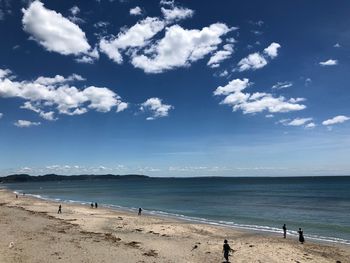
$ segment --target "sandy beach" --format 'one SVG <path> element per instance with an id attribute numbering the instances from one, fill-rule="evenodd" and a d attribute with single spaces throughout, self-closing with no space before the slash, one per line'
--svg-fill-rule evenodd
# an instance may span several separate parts
<path id="1" fill-rule="evenodd" d="M 24 262 L 28 263 L 35 262 L 155 262 L 224 262 L 222 251 L 223 240 L 228 239 L 231 246 L 234 250 L 230 258 L 231 262 L 312 262 L 319 263 L 326 262 L 341 263 L 350 262 L 350 247 L 345 245 L 317 243 L 306 240 L 306 244 L 298 244 L 296 237 L 283 238 L 277 235 L 258 233 L 202 224 L 196 224 L 169 218 L 150 216 L 146 214 L 139 216 L 129 212 L 119 211 L 103 208 L 93 209 L 88 206 L 62 203 L 62 214 L 57 214 L 58 203 L 42 200 L 27 196 L 20 196 L 17 200 L 12 192 L 5 190 L 0 190 L 1 203 L 0 208 L 0 263 Z"/>

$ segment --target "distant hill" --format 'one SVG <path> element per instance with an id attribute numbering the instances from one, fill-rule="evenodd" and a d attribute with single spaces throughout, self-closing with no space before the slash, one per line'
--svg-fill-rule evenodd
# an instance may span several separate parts
<path id="1" fill-rule="evenodd" d="M 14 174 L 4 177 L 0 177 L 0 183 L 7 183 L 30 182 L 34 182 L 57 181 L 66 181 L 89 180 L 111 180 L 120 179 L 142 179 L 149 178 L 148 176 L 135 174 L 119 175 L 108 174 L 102 175 L 63 175 L 49 174 L 37 176 L 33 176 L 26 174 Z"/>

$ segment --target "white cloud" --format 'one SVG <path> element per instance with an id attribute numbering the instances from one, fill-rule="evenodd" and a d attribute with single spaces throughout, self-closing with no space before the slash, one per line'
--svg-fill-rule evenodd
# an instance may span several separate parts
<path id="1" fill-rule="evenodd" d="M 24 99 L 26 103 L 20 108 L 31 110 L 37 113 L 43 118 L 49 120 L 55 120 L 54 114 L 53 110 L 57 110 L 59 114 L 78 115 L 86 113 L 90 109 L 102 112 L 109 112 L 113 107 L 117 107 L 117 111 L 124 110 L 127 106 L 115 92 L 105 87 L 101 87 L 89 86 L 83 89 L 79 89 L 74 86 L 70 86 L 68 82 L 85 80 L 81 76 L 74 74 L 66 78 L 57 74 L 54 78 L 40 77 L 33 81 L 19 81 L 15 80 L 15 76 L 10 75 L 5 77 L 0 77 L 0 97 L 15 97 Z"/>
<path id="2" fill-rule="evenodd" d="M 136 6 L 136 7 L 129 10 L 129 14 L 135 16 L 142 15 L 142 9 L 138 6 Z"/>
<path id="3" fill-rule="evenodd" d="M 117 112 L 121 112 L 127 109 L 129 105 L 127 104 L 129 103 L 122 102 L 118 104 L 117 107 Z"/>
<path id="4" fill-rule="evenodd" d="M 252 84 L 250 82 L 249 84 L 249 79 L 245 78 L 243 79 L 235 79 L 231 81 L 225 86 L 224 87 L 220 86 L 214 91 L 214 95 L 228 95 L 232 93 L 235 93 L 240 92 Z"/>
<path id="5" fill-rule="evenodd" d="M 349 117 L 342 115 L 338 115 L 340 116 L 336 116 L 330 119 L 328 119 L 322 122 L 322 124 L 326 126 L 331 125 L 342 123 L 346 121 L 350 120 L 350 117 Z"/>
<path id="6" fill-rule="evenodd" d="M 283 82 L 277 82 L 274 86 L 273 84 L 272 89 L 283 89 L 288 88 L 294 85 L 292 84 L 294 83 L 287 81 Z"/>
<path id="7" fill-rule="evenodd" d="M 310 118 L 296 118 L 291 121 L 285 124 L 285 125 L 290 126 L 302 126 L 306 124 L 307 123 L 311 122 L 314 119 Z"/>
<path id="8" fill-rule="evenodd" d="M 41 124 L 40 122 L 34 122 L 26 120 L 18 120 L 13 124 L 16 126 L 21 128 L 25 128 L 33 126 L 37 126 Z"/>
<path id="9" fill-rule="evenodd" d="M 318 63 L 322 66 L 331 66 L 338 65 L 338 61 L 333 59 L 329 59 L 329 60 Z"/>
<path id="10" fill-rule="evenodd" d="M 336 43 L 336 45 L 335 43 L 333 47 L 338 48 L 340 48 L 342 46 L 338 43 Z"/>
<path id="11" fill-rule="evenodd" d="M 159 19 L 155 18 L 148 17 L 140 21 L 130 28 L 125 30 L 121 32 L 116 36 L 114 36 L 108 39 L 104 38 L 100 40 L 99 46 L 101 51 L 105 53 L 110 59 L 119 64 L 123 62 L 121 51 L 127 49 L 131 48 L 142 47 L 146 45 L 150 39 L 154 37 L 157 33 L 164 29 L 165 23 Z"/>
<path id="12" fill-rule="evenodd" d="M 230 58 L 233 53 L 233 44 L 226 44 L 225 46 L 224 44 L 223 50 L 218 50 L 220 51 L 215 52 L 209 60 L 207 64 L 208 66 L 213 67 L 220 64 L 223 61 L 229 58 Z"/>
<path id="13" fill-rule="evenodd" d="M 277 43 L 273 42 L 268 47 L 264 49 L 264 55 L 257 52 L 250 54 L 246 57 L 240 60 L 238 64 L 238 71 L 242 72 L 242 71 L 259 69 L 264 67 L 268 64 L 268 60 L 266 59 L 274 59 L 278 54 L 278 50 L 281 46 Z"/>
<path id="14" fill-rule="evenodd" d="M 194 13 L 194 11 L 190 9 L 186 8 L 173 6 L 171 9 L 168 9 L 163 7 L 162 6 L 161 11 L 166 21 L 171 22 L 177 21 L 192 17 Z"/>
<path id="15" fill-rule="evenodd" d="M 306 126 L 305 124 L 305 128 L 310 129 L 312 129 L 316 127 L 316 124 L 312 122 L 308 123 Z"/>
<path id="16" fill-rule="evenodd" d="M 170 110 L 174 108 L 172 105 L 163 104 L 161 99 L 154 97 L 146 100 L 145 102 L 141 104 L 140 110 L 144 112 L 148 112 L 150 115 L 151 116 L 147 117 L 147 120 L 153 120 L 157 118 L 164 117 L 168 116 Z"/>
<path id="17" fill-rule="evenodd" d="M 0 79 L 5 77 L 11 74 L 11 71 L 8 69 L 0 69 Z"/>
<path id="18" fill-rule="evenodd" d="M 72 13 L 71 14 L 75 16 L 76 15 L 79 13 L 80 13 L 80 11 L 79 7 L 75 5 L 76 6 L 74 6 L 68 10 Z"/>
<path id="19" fill-rule="evenodd" d="M 55 77 L 39 77 L 33 82 L 35 83 L 45 85 L 52 85 L 66 83 L 76 81 L 84 81 L 85 79 L 81 76 L 77 74 L 72 74 L 72 75 L 66 78 L 60 75 L 56 75 Z"/>
<path id="20" fill-rule="evenodd" d="M 161 0 L 160 3 L 160 5 L 164 6 L 168 6 L 173 7 L 175 3 L 174 4 L 174 0 Z"/>
<path id="21" fill-rule="evenodd" d="M 275 97 L 269 93 L 263 93 L 257 92 L 252 94 L 250 93 L 244 93 L 243 91 L 251 85 L 248 79 L 236 79 L 231 81 L 225 86 L 220 86 L 214 91 L 214 95 L 218 96 L 223 95 L 226 97 L 219 104 L 225 104 L 231 106 L 234 111 L 242 110 L 243 114 L 256 113 L 266 111 L 271 113 L 284 112 L 296 111 L 303 110 L 307 106 L 297 103 L 305 99 L 294 99 L 294 98 L 287 100 L 284 96 Z"/>
<path id="22" fill-rule="evenodd" d="M 267 54 L 270 58 L 274 58 L 278 56 L 278 49 L 282 46 L 279 44 L 274 42 L 272 43 L 268 46 L 268 47 L 264 49 L 264 53 Z"/>
<path id="23" fill-rule="evenodd" d="M 77 56 L 84 55 L 88 55 L 91 48 L 87 40 L 84 32 L 75 24 L 55 11 L 45 8 L 43 4 L 38 0 L 31 3 L 27 9 L 22 9 L 24 14 L 22 20 L 24 31 L 31 35 L 30 39 L 34 40 L 47 50 L 59 53 L 63 55 L 73 55 Z"/>
<path id="24" fill-rule="evenodd" d="M 250 69 L 255 70 L 263 67 L 267 65 L 267 61 L 261 54 L 256 52 L 256 53 L 251 54 L 239 61 L 238 65 L 239 67 L 238 69 L 239 71 L 243 71 L 250 70 Z"/>
<path id="25" fill-rule="evenodd" d="M 185 29 L 178 25 L 174 25 L 166 29 L 165 37 L 159 41 L 148 50 L 150 54 L 134 55 L 132 59 L 132 63 L 135 67 L 143 69 L 147 73 L 160 73 L 164 71 L 179 67 L 184 67 L 188 66 L 193 62 L 201 59 L 208 54 L 217 49 L 217 47 L 222 41 L 221 37 L 232 30 L 224 24 L 220 23 L 216 23 L 206 27 L 201 30 L 194 29 L 190 30 Z"/>
<path id="26" fill-rule="evenodd" d="M 0 113 L 0 119 L 3 117 L 3 113 Z"/>

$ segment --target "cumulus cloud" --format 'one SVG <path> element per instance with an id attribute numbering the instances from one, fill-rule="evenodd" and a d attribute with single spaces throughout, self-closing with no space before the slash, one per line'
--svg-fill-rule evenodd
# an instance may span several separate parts
<path id="1" fill-rule="evenodd" d="M 270 113 L 285 112 L 304 110 L 306 106 L 302 104 L 299 104 L 299 102 L 305 100 L 301 98 L 294 99 L 296 98 L 287 99 L 283 96 L 275 97 L 269 93 L 262 93 L 258 92 L 252 93 L 244 92 L 245 89 L 253 84 L 247 79 L 234 79 L 225 86 L 219 86 L 214 92 L 214 96 L 226 96 L 219 104 L 230 105 L 234 111 L 242 110 L 243 114 L 249 114 L 267 111 Z"/>
<path id="2" fill-rule="evenodd" d="M 240 71 L 244 71 L 252 69 L 253 70 L 259 69 L 267 65 L 268 62 L 267 61 L 264 56 L 257 52 L 255 53 L 250 54 L 246 57 L 239 61 L 238 66 L 238 70 Z"/>
<path id="3" fill-rule="evenodd" d="M 26 120 L 18 120 L 13 124 L 16 126 L 22 128 L 27 128 L 33 126 L 38 126 L 42 123 L 38 122 L 34 122 Z"/>
<path id="4" fill-rule="evenodd" d="M 330 59 L 329 60 L 321 62 L 318 63 L 322 66 L 331 66 L 338 65 L 338 60 Z"/>
<path id="5" fill-rule="evenodd" d="M 142 15 L 142 9 L 138 6 L 136 6 L 136 7 L 129 10 L 129 14 L 135 16 Z"/>
<path id="6" fill-rule="evenodd" d="M 105 87 L 101 87 L 89 86 L 82 89 L 70 85 L 69 82 L 75 82 L 85 80 L 81 76 L 74 74 L 66 78 L 57 74 L 55 77 L 40 77 L 33 81 L 17 81 L 15 76 L 8 74 L 0 78 L 0 97 L 10 98 L 15 97 L 24 99 L 25 101 L 21 108 L 30 110 L 36 112 L 43 118 L 47 120 L 55 120 L 55 109 L 59 114 L 74 115 L 78 115 L 86 113 L 89 109 L 101 112 L 107 112 L 116 107 L 118 112 L 124 110 L 128 107 L 115 92 Z M 5 70 L 0 71 L 4 72 Z"/>
<path id="7" fill-rule="evenodd" d="M 168 116 L 170 110 L 174 108 L 172 105 L 163 104 L 161 99 L 154 97 L 146 100 L 145 102 L 141 104 L 140 110 L 144 112 L 151 114 L 149 115 L 151 116 L 147 117 L 147 120 L 153 120 L 161 117 L 165 117 Z"/>
<path id="8" fill-rule="evenodd" d="M 274 42 L 272 43 L 268 46 L 268 47 L 264 49 L 264 53 L 270 57 L 270 58 L 274 58 L 278 56 L 278 49 L 282 46 L 279 44 Z"/>
<path id="9" fill-rule="evenodd" d="M 278 49 L 281 47 L 280 44 L 273 42 L 266 48 L 264 50 L 263 54 L 257 52 L 250 54 L 246 57 L 242 59 L 238 62 L 238 66 L 237 70 L 241 72 L 243 71 L 250 70 L 254 70 L 259 69 L 265 67 L 268 63 L 268 59 L 274 59 L 278 54 Z"/>
<path id="10" fill-rule="evenodd" d="M 190 9 L 182 7 L 180 7 L 172 6 L 170 9 L 162 7 L 161 10 L 162 13 L 164 17 L 167 22 L 172 22 L 181 20 L 192 17 L 194 13 L 194 11 Z"/>
<path id="11" fill-rule="evenodd" d="M 185 67 L 209 54 L 217 49 L 217 47 L 222 41 L 221 37 L 233 30 L 222 23 L 216 23 L 199 30 L 195 29 L 189 30 L 185 29 L 178 25 L 174 25 L 168 28 L 167 29 L 164 38 L 159 41 L 154 45 L 149 48 L 148 52 L 141 55 L 134 55 L 132 59 L 132 63 L 135 67 L 143 69 L 147 73 L 160 73 L 164 71 L 180 67 Z"/>
<path id="12" fill-rule="evenodd" d="M 165 25 L 164 21 L 157 18 L 148 17 L 138 22 L 133 26 L 131 28 L 125 29 L 116 36 L 113 36 L 109 38 L 102 38 L 99 44 L 100 50 L 116 63 L 120 64 L 123 62 L 123 58 L 121 52 L 122 51 L 130 48 L 143 47 L 159 32 L 164 29 Z"/>
<path id="13" fill-rule="evenodd" d="M 294 85 L 292 84 L 294 83 L 287 81 L 283 82 L 277 82 L 274 86 L 273 84 L 272 89 L 283 89 L 288 88 Z"/>
<path id="14" fill-rule="evenodd" d="M 350 117 L 349 117 L 342 115 L 338 115 L 340 116 L 336 116 L 330 119 L 328 119 L 322 122 L 322 124 L 326 126 L 331 125 L 342 123 L 344 123 L 346 121 L 350 120 Z"/>
<path id="15" fill-rule="evenodd" d="M 227 44 L 223 46 L 223 50 L 216 51 L 209 60 L 207 64 L 209 66 L 213 68 L 218 67 L 222 61 L 226 60 L 226 59 L 230 58 L 233 53 L 233 44 Z"/>
<path id="16" fill-rule="evenodd" d="M 53 10 L 50 10 L 44 7 L 43 3 L 37 0 L 31 3 L 27 9 L 22 9 L 24 15 L 22 19 L 23 29 L 30 35 L 30 39 L 34 40 L 46 49 L 46 50 L 59 53 L 63 55 L 72 55 L 79 56 L 84 55 L 88 56 L 91 49 L 91 47 L 88 42 L 85 34 L 79 27 L 71 21 L 60 14 Z M 73 12 L 77 12 L 76 8 Z"/>

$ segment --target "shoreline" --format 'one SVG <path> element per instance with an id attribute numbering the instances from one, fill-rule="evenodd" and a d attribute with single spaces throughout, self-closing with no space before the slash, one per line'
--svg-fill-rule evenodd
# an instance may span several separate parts
<path id="1" fill-rule="evenodd" d="M 171 219 L 197 224 L 202 224 L 221 227 L 249 233 L 265 235 L 270 235 L 275 237 L 279 237 L 283 235 L 282 230 L 277 228 L 267 226 L 255 225 L 238 224 L 238 223 L 229 224 L 228 222 L 210 220 L 203 218 L 199 218 L 170 213 L 161 211 L 149 210 L 144 210 L 143 213 L 150 216 L 159 217 L 165 219 L 169 218 Z M 306 239 L 315 243 L 326 244 L 339 244 L 347 246 L 350 246 L 350 241 L 340 238 L 324 236 L 320 236 L 311 234 L 304 235 Z M 50 202 L 60 202 L 68 204 L 79 205 L 90 205 L 90 202 L 84 201 L 67 200 L 55 198 L 43 197 L 39 195 L 30 194 L 26 194 L 26 196 L 39 199 Z M 118 212 L 137 213 L 138 208 L 122 207 L 122 206 L 107 204 L 99 204 L 100 207 Z M 298 234 L 296 230 L 287 230 L 287 235 L 297 240 Z M 17 193 L 21 195 L 22 192 L 13 191 L 5 187 L 1 189 L 3 189 L 4 189 L 12 193 Z"/>
<path id="2" fill-rule="evenodd" d="M 200 223 L 194 223 L 167 217 L 162 217 L 145 214 L 139 217 L 133 213 L 102 207 L 95 209 L 78 204 L 62 203 L 62 214 L 57 214 L 58 202 L 44 200 L 29 196 L 20 196 L 17 200 L 11 190 L 1 189 L 0 194 L 2 202 L 0 209 L 3 213 L 0 226 L 5 237 L 14 236 L 14 249 L 9 248 L 9 240 L 1 240 L 0 257 L 5 256 L 1 262 L 41 262 L 35 259 L 36 250 L 44 250 L 42 257 L 48 262 L 58 262 L 59 259 L 46 260 L 48 256 L 59 254 L 61 259 L 66 258 L 67 262 L 113 262 L 116 256 L 121 259 L 117 262 L 222 262 L 222 244 L 224 239 L 228 239 L 231 246 L 235 251 L 232 256 L 232 262 L 335 262 L 349 262 L 350 254 L 350 247 L 342 244 L 322 244 L 307 240 L 304 245 L 299 244 L 295 237 L 284 239 L 276 235 L 259 233 Z M 69 228 L 69 230 L 61 229 L 53 232 L 51 238 L 60 235 L 60 239 L 55 241 L 60 248 L 53 249 L 50 243 L 42 242 L 49 234 L 41 229 L 41 225 L 37 226 L 42 236 L 35 238 L 37 232 L 26 229 L 41 223 L 39 221 L 45 221 L 48 229 L 53 229 L 52 225 Z M 72 257 L 80 250 L 86 259 Z M 25 219 L 18 222 L 6 218 L 15 218 L 19 215 Z M 72 249 L 72 242 L 78 248 Z M 100 256 L 105 260 L 100 261 Z"/>

